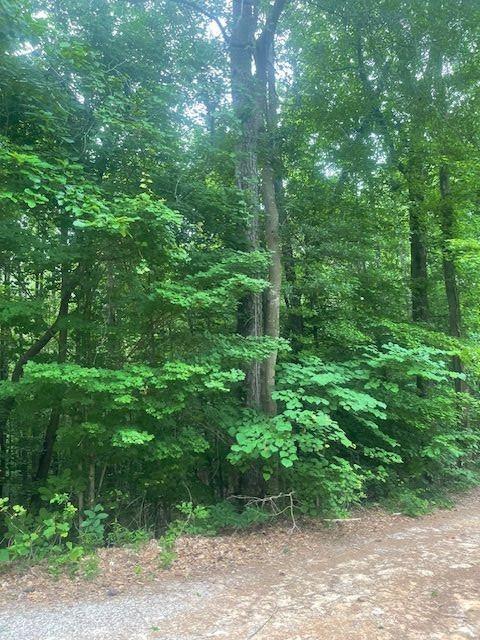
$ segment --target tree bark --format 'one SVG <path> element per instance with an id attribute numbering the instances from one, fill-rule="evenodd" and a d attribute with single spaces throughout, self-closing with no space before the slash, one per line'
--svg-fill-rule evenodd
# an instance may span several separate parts
<path id="1" fill-rule="evenodd" d="M 54 447 L 61 418 L 62 400 L 60 396 L 55 402 L 50 414 L 49 422 L 47 426 L 39 459 L 35 480 L 41 482 L 45 481 L 48 476 L 53 456 Z M 68 266 L 63 262 L 61 269 L 61 302 L 57 319 L 59 324 L 58 351 L 57 362 L 60 364 L 65 362 L 67 357 L 68 339 L 68 331 L 65 323 L 68 315 L 69 307 L 70 295 L 65 295 L 68 283 Z M 68 230 L 66 226 L 62 226 L 61 231 L 62 242 L 64 247 L 68 246 Z"/>
<path id="2" fill-rule="evenodd" d="M 269 281 L 270 285 L 266 295 L 266 306 L 265 313 L 266 317 L 265 330 L 267 336 L 274 338 L 279 338 L 280 332 L 280 301 L 282 274 L 281 249 L 279 222 L 279 215 L 275 193 L 274 171 L 270 164 L 266 163 L 262 171 L 263 185 L 263 196 L 265 209 L 266 229 L 266 245 L 270 255 Z M 275 415 L 277 407 L 272 395 L 275 389 L 277 349 L 270 354 L 264 365 L 265 386 L 263 403 L 265 412 L 269 415 Z"/>
<path id="3" fill-rule="evenodd" d="M 6 480 L 7 454 L 7 431 L 6 431 L 8 416 L 7 408 L 4 401 L 0 405 L 0 498 L 3 497 L 3 488 Z M 8 371 L 9 361 L 7 348 L 8 342 L 8 333 L 6 327 L 2 327 L 0 331 L 0 381 L 8 380 Z M 4 271 L 3 278 L 3 283 L 7 292 L 10 282 L 10 273 L 9 268 L 6 264 Z M 6 411 L 6 416 L 4 415 Z"/>
<path id="4" fill-rule="evenodd" d="M 449 334 L 453 337 L 460 338 L 462 334 L 461 309 L 456 268 L 450 252 L 449 241 L 455 237 L 455 213 L 451 197 L 449 168 L 446 164 L 442 164 L 439 171 L 440 205 L 442 236 L 442 259 L 445 288 L 448 310 L 448 324 Z M 463 373 L 463 365 L 460 357 L 457 355 L 452 358 L 452 370 L 458 373 Z M 460 379 L 455 379 L 455 391 L 460 392 L 464 391 L 464 382 Z"/>
<path id="5" fill-rule="evenodd" d="M 265 147 L 263 151 L 262 190 L 265 219 L 265 235 L 266 247 L 270 254 L 269 279 L 270 285 L 265 297 L 265 334 L 271 338 L 278 339 L 280 335 L 280 302 L 282 278 L 282 251 L 278 199 L 283 193 L 280 169 L 281 161 L 277 137 L 278 115 L 278 101 L 276 89 L 274 50 L 274 36 L 275 28 L 268 20 L 265 29 L 257 42 L 255 59 L 263 106 Z M 272 395 L 275 389 L 276 367 L 278 353 L 275 349 L 264 362 L 263 409 L 267 415 L 276 415 L 277 407 Z"/>
<path id="6" fill-rule="evenodd" d="M 258 149 L 261 120 L 261 114 L 257 83 L 252 69 L 255 34 L 258 23 L 258 8 L 256 0 L 233 0 L 232 11 L 232 30 L 229 42 L 232 102 L 235 115 L 240 125 L 240 133 L 236 151 L 236 179 L 238 188 L 243 194 L 246 210 L 249 217 L 246 235 L 248 248 L 253 251 L 260 249 L 260 203 L 258 161 Z M 252 293 L 243 303 L 242 333 L 254 337 L 261 337 L 263 330 L 262 293 Z M 261 363 L 255 360 L 247 370 L 246 404 L 252 408 L 260 409 L 262 394 Z"/>
<path id="7" fill-rule="evenodd" d="M 422 166 L 411 152 L 407 168 L 404 173 L 407 183 L 409 203 L 408 207 L 409 215 L 410 272 L 411 314 L 413 322 L 426 322 L 429 318 L 428 285 L 427 254 L 427 249 L 425 236 L 426 228 L 424 217 L 424 198 L 422 174 Z M 420 397 L 426 397 L 428 387 L 427 382 L 423 377 L 417 376 L 416 381 L 417 391 Z"/>
<path id="8" fill-rule="evenodd" d="M 60 423 L 62 411 L 62 398 L 58 398 L 55 405 L 51 410 L 50 417 L 45 434 L 37 469 L 35 476 L 35 481 L 42 482 L 47 479 L 53 457 L 54 448 Z M 62 327 L 59 333 L 59 345 L 57 363 L 63 363 L 66 361 L 67 351 L 67 340 L 68 336 L 66 327 Z M 65 318 L 69 310 L 65 310 Z"/>
<path id="9" fill-rule="evenodd" d="M 95 460 L 92 458 L 88 466 L 88 507 L 93 508 L 95 504 L 95 473 L 96 469 Z"/>
<path id="10" fill-rule="evenodd" d="M 409 231 L 410 253 L 410 271 L 411 305 L 412 320 L 415 322 L 424 322 L 428 320 L 429 314 L 428 291 L 427 252 L 425 237 L 425 228 L 423 220 L 422 208 L 423 202 L 423 194 L 417 191 L 413 185 L 409 183 L 408 187 L 409 199 Z"/>

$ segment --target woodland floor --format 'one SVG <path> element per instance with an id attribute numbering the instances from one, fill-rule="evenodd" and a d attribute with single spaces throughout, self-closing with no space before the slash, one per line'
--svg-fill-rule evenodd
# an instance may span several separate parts
<path id="1" fill-rule="evenodd" d="M 154 541 L 139 551 L 122 549 L 104 550 L 101 557 L 101 575 L 91 581 L 62 578 L 55 582 L 38 568 L 21 575 L 5 575 L 0 578 L 0 640 L 138 640 L 142 639 L 187 640 L 213 638 L 233 640 L 441 640 L 480 639 L 480 489 L 461 497 L 454 509 L 415 519 L 370 510 L 355 514 L 361 519 L 335 524 L 328 529 L 311 523 L 292 533 L 286 528 L 274 527 L 255 532 L 212 538 L 183 538 L 178 545 L 179 558 L 168 572 L 159 570 Z"/>

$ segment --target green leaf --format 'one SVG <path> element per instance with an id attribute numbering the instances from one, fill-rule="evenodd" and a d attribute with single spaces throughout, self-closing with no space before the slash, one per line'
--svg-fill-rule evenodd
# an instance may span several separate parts
<path id="1" fill-rule="evenodd" d="M 0 548 L 0 562 L 8 562 L 10 559 L 10 554 L 8 549 L 4 548 Z"/>

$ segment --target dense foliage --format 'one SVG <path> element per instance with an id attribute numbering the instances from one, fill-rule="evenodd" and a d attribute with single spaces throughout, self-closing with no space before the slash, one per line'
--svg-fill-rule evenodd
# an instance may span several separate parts
<path id="1" fill-rule="evenodd" d="M 474 484 L 480 447 L 478 404 L 480 312 L 479 224 L 480 8 L 468 0 L 221 1 L 145 0 L 0 0 L 0 476 L 4 530 L 14 555 L 28 555 L 55 544 L 62 559 L 75 560 L 77 538 L 85 548 L 106 541 L 108 535 L 129 536 L 127 528 L 162 528 L 175 517 L 175 505 L 201 518 L 209 531 L 258 517 L 255 508 L 236 518 L 231 496 L 289 494 L 301 512 L 341 514 L 364 498 L 398 500 L 413 512 L 442 490 Z"/>

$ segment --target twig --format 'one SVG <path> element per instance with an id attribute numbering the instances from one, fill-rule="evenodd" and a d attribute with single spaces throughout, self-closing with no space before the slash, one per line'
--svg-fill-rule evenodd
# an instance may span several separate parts
<path id="1" fill-rule="evenodd" d="M 119 67 L 120 66 L 124 64 L 128 61 L 128 57 L 127 59 L 123 60 L 106 70 L 106 73 L 109 73 L 113 71 Z"/>
<path id="2" fill-rule="evenodd" d="M 268 618 L 259 626 L 249 635 L 248 635 L 246 640 L 250 640 L 260 631 L 264 628 L 273 617 L 279 608 L 277 606 L 272 612 Z"/>
<path id="3" fill-rule="evenodd" d="M 287 511 L 289 511 L 292 522 L 292 526 L 291 531 L 298 529 L 294 514 L 294 504 L 293 499 L 294 493 L 293 491 L 289 493 L 281 493 L 277 495 L 261 497 L 234 495 L 228 497 L 228 499 L 234 499 L 246 501 L 246 506 L 255 505 L 259 505 L 263 507 L 268 503 L 273 512 L 273 516 L 278 516 Z M 289 503 L 285 508 L 281 509 L 277 505 L 276 501 L 283 498 L 289 498 Z"/>
<path id="4" fill-rule="evenodd" d="M 260 503 L 264 504 L 268 502 L 274 501 L 281 498 L 293 496 L 294 492 L 286 493 L 281 493 L 277 495 L 261 497 L 255 496 L 237 495 L 233 495 L 229 496 L 229 499 L 233 499 L 244 500 L 249 504 Z"/>

